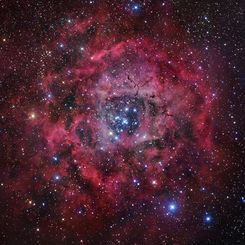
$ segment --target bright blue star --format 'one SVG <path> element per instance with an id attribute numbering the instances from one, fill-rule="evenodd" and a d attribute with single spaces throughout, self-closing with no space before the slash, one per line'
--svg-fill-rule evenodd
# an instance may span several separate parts
<path id="1" fill-rule="evenodd" d="M 136 179 L 133 179 L 133 183 L 137 186 L 140 186 L 140 182 Z"/>
<path id="2" fill-rule="evenodd" d="M 172 214 L 176 213 L 177 209 L 177 205 L 176 202 L 172 202 L 168 204 L 167 209 L 167 213 L 165 214 L 170 215 L 174 215 Z"/>
<path id="3" fill-rule="evenodd" d="M 136 3 L 132 5 L 132 11 L 137 12 L 139 11 L 141 6 L 139 6 L 141 5 Z"/>
<path id="4" fill-rule="evenodd" d="M 204 215 L 204 221 L 206 224 L 210 224 L 212 222 L 212 218 L 211 214 L 207 213 Z"/>
<path id="5" fill-rule="evenodd" d="M 176 205 L 174 204 L 170 204 L 169 207 L 170 212 L 171 211 L 175 211 L 176 209 Z"/>
<path id="6" fill-rule="evenodd" d="M 57 161 L 58 159 L 57 155 L 56 157 L 55 155 L 53 158 L 54 161 Z"/>
<path id="7" fill-rule="evenodd" d="M 58 165 L 60 162 L 60 158 L 57 154 L 53 156 L 52 159 L 52 163 L 56 165 Z"/>
<path id="8" fill-rule="evenodd" d="M 168 207 L 168 211 L 172 213 L 174 213 L 176 211 L 177 207 L 176 203 L 173 202 L 169 204 Z"/>
<path id="9" fill-rule="evenodd" d="M 57 181 L 61 180 L 61 176 L 59 174 L 55 174 L 53 177 L 53 180 L 56 181 Z"/>
<path id="10" fill-rule="evenodd" d="M 124 124 L 128 124 L 128 120 L 127 119 L 123 119 L 122 123 Z"/>

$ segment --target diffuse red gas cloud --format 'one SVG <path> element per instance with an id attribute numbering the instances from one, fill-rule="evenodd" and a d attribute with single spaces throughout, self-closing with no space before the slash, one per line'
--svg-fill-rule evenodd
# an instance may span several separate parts
<path id="1" fill-rule="evenodd" d="M 177 28 L 166 20 L 165 35 L 161 42 L 149 35 L 139 36 L 137 32 L 129 35 L 119 33 L 116 27 L 110 31 L 111 22 L 103 17 L 103 22 L 98 22 L 98 18 L 84 20 L 74 20 L 61 28 L 60 35 L 51 46 L 48 60 L 49 68 L 42 78 L 38 89 L 44 94 L 40 108 L 35 108 L 27 123 L 27 135 L 37 128 L 40 139 L 37 139 L 40 148 L 32 158 L 27 160 L 28 171 L 23 182 L 23 175 L 19 176 L 21 183 L 20 192 L 26 193 L 20 211 L 28 212 L 27 219 L 31 223 L 33 219 L 38 219 L 38 225 L 47 237 L 51 230 L 67 236 L 74 231 L 78 240 L 84 238 L 93 241 L 93 234 L 106 234 L 112 241 L 119 227 L 109 233 L 108 228 L 122 218 L 126 221 L 121 223 L 122 230 L 133 225 L 129 214 L 145 212 L 142 218 L 146 224 L 152 224 L 151 229 L 156 233 L 158 225 L 151 222 L 153 213 L 166 219 L 163 208 L 171 199 L 183 206 L 188 206 L 190 192 L 198 192 L 201 187 L 211 184 L 208 170 L 215 162 L 214 146 L 212 140 L 212 113 L 214 102 L 212 91 L 212 77 L 208 76 L 208 71 L 202 65 L 202 56 L 186 44 L 185 40 L 176 39 L 176 43 L 172 42 L 173 36 L 170 29 L 174 32 Z M 12 185 L 13 189 L 18 188 L 17 183 Z M 184 228 L 177 232 L 183 234 Z M 124 240 L 122 231 L 120 238 Z M 165 228 L 166 233 L 172 232 Z M 164 223 L 159 225 L 164 229 Z"/>

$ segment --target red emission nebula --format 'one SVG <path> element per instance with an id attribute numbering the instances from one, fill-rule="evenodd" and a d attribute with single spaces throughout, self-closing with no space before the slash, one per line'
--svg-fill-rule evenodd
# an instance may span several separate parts
<path id="1" fill-rule="evenodd" d="M 132 24 L 139 14 L 137 5 L 125 10 L 131 17 L 118 18 L 117 9 L 109 12 L 103 5 L 90 17 L 78 18 L 71 14 L 55 31 L 55 38 L 44 43 L 39 68 L 39 74 L 31 86 L 31 102 L 23 104 L 22 109 L 15 113 L 19 127 L 19 137 L 15 138 L 16 151 L 5 153 L 16 155 L 16 163 L 7 169 L 1 177 L 5 187 L 3 197 L 9 200 L 6 209 L 10 214 L 7 221 L 11 223 L 13 235 L 23 224 L 30 232 L 28 236 L 29 244 L 130 244 L 194 244 L 193 241 L 203 241 L 210 228 L 215 223 L 212 208 L 208 203 L 213 199 L 212 192 L 219 192 L 220 184 L 224 180 L 219 172 L 220 160 L 225 153 L 214 141 L 214 126 L 215 112 L 219 106 L 219 98 L 216 92 L 215 82 L 218 75 L 211 63 L 219 62 L 212 50 L 205 53 L 190 44 L 184 31 L 167 15 L 159 21 L 150 23 L 149 31 L 141 31 L 142 21 Z M 21 90 L 10 99 L 16 103 L 23 101 Z M 11 144 L 7 136 L 3 139 L 6 144 Z M 211 54 L 214 60 L 205 63 Z M 34 243 L 38 238 L 40 243 Z"/>

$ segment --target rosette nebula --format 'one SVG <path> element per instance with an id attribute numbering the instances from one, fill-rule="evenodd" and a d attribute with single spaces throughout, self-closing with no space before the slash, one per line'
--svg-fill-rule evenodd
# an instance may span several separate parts
<path id="1" fill-rule="evenodd" d="M 244 244 L 244 207 L 245 199 L 244 184 L 242 112 L 243 105 L 244 79 L 242 38 L 239 34 L 243 10 L 237 1 L 231 6 L 224 3 L 205 3 L 196 10 L 198 4 L 178 1 L 101 1 L 35 2 L 31 1 L 27 3 L 4 3 L 1 49 L 3 59 L 1 63 L 1 142 L 1 238 L 4 244 L 187 244 Z M 225 29 L 222 18 L 229 21 Z M 231 15 L 236 12 L 236 16 L 226 15 L 227 10 Z M 229 29 L 231 37 L 225 36 Z"/>

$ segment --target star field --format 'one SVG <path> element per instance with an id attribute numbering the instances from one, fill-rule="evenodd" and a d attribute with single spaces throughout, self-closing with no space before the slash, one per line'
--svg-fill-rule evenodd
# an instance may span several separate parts
<path id="1" fill-rule="evenodd" d="M 1 102 L 0 119 L 1 123 L 0 226 L 1 244 L 129 244 L 245 244 L 244 123 L 244 36 L 244 7 L 241 1 L 189 1 L 184 0 L 160 1 L 97 1 L 34 1 L 23 1 L 4 1 L 0 3 L 2 22 L 0 26 L 0 70 Z"/>

